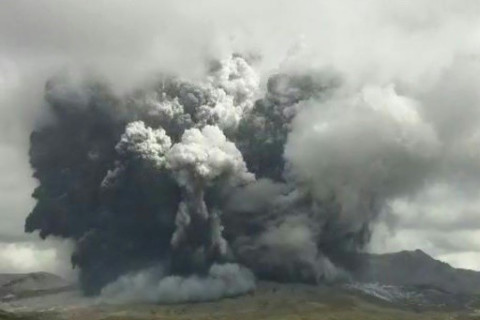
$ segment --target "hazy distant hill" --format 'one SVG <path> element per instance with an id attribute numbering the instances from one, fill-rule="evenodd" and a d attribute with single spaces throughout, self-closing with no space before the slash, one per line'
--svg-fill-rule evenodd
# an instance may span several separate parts
<path id="1" fill-rule="evenodd" d="M 10 299 L 18 297 L 38 293 L 43 293 L 54 292 L 71 287 L 71 284 L 59 276 L 50 273 L 42 272 L 35 272 L 37 273 L 19 274 L 0 274 L 0 300 Z"/>
<path id="2" fill-rule="evenodd" d="M 424 286 L 433 287 L 453 293 L 480 294 L 480 272 L 462 269 L 453 268 L 449 264 L 436 260 L 419 249 L 414 251 L 402 251 L 397 253 L 383 254 L 363 254 L 361 267 L 356 271 L 355 276 L 357 281 L 370 283 L 375 282 L 388 285 L 403 286 Z"/>

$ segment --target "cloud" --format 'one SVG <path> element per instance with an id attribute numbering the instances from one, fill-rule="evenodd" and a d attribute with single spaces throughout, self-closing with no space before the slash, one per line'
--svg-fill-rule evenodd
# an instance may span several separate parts
<path id="1" fill-rule="evenodd" d="M 480 249 L 479 241 L 480 237 L 480 205 L 478 192 L 464 193 L 457 185 L 435 184 L 429 186 L 422 192 L 413 197 L 398 199 L 392 202 L 388 218 L 381 220 L 373 229 L 373 238 L 370 244 L 370 250 L 376 252 L 387 252 L 408 249 L 421 249 L 437 258 L 450 263 L 457 267 L 480 269 L 474 258 L 478 256 Z"/>
<path id="2" fill-rule="evenodd" d="M 69 258 L 72 248 L 72 244 L 67 241 L 60 241 L 50 240 L 44 243 L 23 241 L 19 242 L 4 243 L 0 242 L 0 273 L 21 273 L 36 272 L 40 271 L 49 272 L 59 275 L 67 279 L 76 280 L 76 274 L 69 263 Z"/>
<path id="3" fill-rule="evenodd" d="M 448 263 L 453 266 L 459 268 L 474 270 L 480 270 L 480 253 L 477 251 L 468 251 L 464 252 L 459 252 L 448 254 L 437 256 L 437 258 Z"/>
<path id="4" fill-rule="evenodd" d="M 135 273 L 125 275 L 105 287 L 101 293 L 100 300 L 112 303 L 141 302 L 149 301 L 155 303 L 176 303 L 188 301 L 203 301 L 216 300 L 223 297 L 232 297 L 250 292 L 255 289 L 255 278 L 251 271 L 237 264 L 228 263 L 221 265 L 213 264 L 206 276 L 200 277 L 195 275 L 187 277 L 175 276 L 164 276 L 160 267 L 143 270 Z"/>
<path id="5" fill-rule="evenodd" d="M 396 94 L 416 102 L 415 111 L 425 127 L 430 125 L 441 142 L 439 158 L 435 160 L 437 179 L 428 180 L 425 189 L 415 196 L 407 195 L 390 202 L 392 213 L 380 221 L 371 250 L 389 250 L 422 248 L 459 266 L 477 267 L 472 262 L 480 250 L 471 239 L 478 239 L 480 208 L 477 200 L 480 177 L 479 158 L 480 133 L 477 129 L 480 121 L 478 88 L 480 84 L 479 72 L 480 26 L 476 14 L 480 8 L 479 1 L 443 1 L 441 6 L 434 0 L 398 1 L 369 0 L 360 2 L 352 0 L 336 1 L 285 0 L 249 1 L 217 0 L 189 1 L 183 0 L 134 2 L 129 0 L 45 1 L 4 0 L 0 4 L 0 159 L 0 243 L 0 272 L 14 269 L 29 270 L 36 268 L 54 269 L 58 259 L 54 249 L 39 247 L 23 234 L 23 222 L 33 203 L 29 196 L 35 186 L 27 161 L 28 135 L 32 128 L 48 119 L 43 100 L 44 83 L 51 75 L 68 70 L 89 70 L 111 81 L 118 90 L 129 88 L 160 70 L 196 75 L 202 71 L 202 61 L 225 51 L 243 51 L 260 52 L 262 59 L 259 66 L 263 82 L 271 72 L 285 69 L 329 66 L 343 73 L 347 86 L 357 89 L 369 85 L 387 89 L 393 82 Z M 312 120 L 324 115 L 315 109 Z M 380 247 L 378 239 L 386 239 L 387 243 Z M 365 133 L 361 137 L 376 139 L 373 131 L 371 137 Z M 392 227 L 396 232 L 394 237 L 388 235 Z M 441 240 L 441 235 L 447 235 L 448 241 Z"/>

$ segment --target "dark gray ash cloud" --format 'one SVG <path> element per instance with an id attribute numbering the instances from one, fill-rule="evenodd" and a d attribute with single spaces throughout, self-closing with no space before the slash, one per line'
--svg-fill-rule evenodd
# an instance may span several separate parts
<path id="1" fill-rule="evenodd" d="M 411 2 L 355 1 L 260 1 L 183 1 L 146 2 L 7 1 L 0 3 L 0 152 L 3 157 L 0 208 L 0 271 L 18 268 L 20 261 L 32 261 L 21 270 L 42 268 L 65 273 L 69 264 L 63 251 L 73 251 L 73 261 L 80 269 L 80 281 L 87 292 L 98 292 L 109 283 L 117 290 L 122 282 L 149 277 L 172 277 L 202 286 L 212 280 L 209 270 L 215 265 L 245 265 L 259 277 L 300 281 L 330 281 L 348 275 L 349 252 L 366 249 L 377 251 L 419 248 L 461 267 L 478 268 L 478 240 L 479 133 L 479 63 L 480 35 L 475 13 L 480 9 L 477 1 L 447 1 L 441 6 L 429 0 Z M 49 237 L 49 247 L 22 233 L 24 218 L 37 205 L 27 221 L 27 229 Z M 34 131 L 29 157 L 37 178 L 32 180 L 27 157 L 30 131 Z M 249 279 L 237 282 L 240 292 L 252 289 Z M 148 288 L 155 298 L 164 294 L 159 288 Z M 73 243 L 53 242 L 51 236 L 69 239 Z M 28 195 L 40 184 L 33 202 Z M 224 294 L 221 284 L 211 297 Z"/>

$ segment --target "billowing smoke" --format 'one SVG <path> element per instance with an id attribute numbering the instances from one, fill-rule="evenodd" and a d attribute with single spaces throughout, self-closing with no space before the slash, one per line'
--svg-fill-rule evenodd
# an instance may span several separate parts
<path id="1" fill-rule="evenodd" d="M 30 161 L 40 185 L 32 195 L 38 202 L 26 221 L 26 231 L 40 231 L 40 237 L 57 236 L 74 240 L 73 265 L 79 269 L 81 286 L 86 294 L 98 294 L 116 301 L 146 300 L 167 302 L 200 301 L 241 294 L 255 289 L 255 278 L 316 283 L 348 279 L 358 251 L 363 249 L 370 239 L 372 225 L 382 213 L 388 214 L 390 201 L 417 193 L 435 175 L 442 171 L 442 144 L 434 126 L 426 120 L 417 101 L 399 94 L 393 86 L 365 86 L 358 89 L 344 84 L 341 75 L 331 70 L 281 69 L 262 79 L 256 71 L 256 58 L 235 54 L 225 59 L 209 62 L 204 79 L 186 79 L 176 75 L 161 75 L 149 83 L 127 94 L 114 93 L 104 82 L 88 78 L 75 79 L 63 74 L 51 79 L 45 86 L 45 97 L 54 119 L 31 134 Z"/>
<path id="2" fill-rule="evenodd" d="M 150 302 L 175 303 L 187 301 L 202 301 L 215 300 L 224 297 L 231 297 L 251 291 L 255 288 L 255 278 L 251 271 L 237 264 L 228 263 L 219 265 L 215 263 L 211 266 L 207 275 L 202 277 L 197 275 L 193 275 L 185 277 L 164 274 L 160 268 L 153 268 L 122 276 L 116 281 L 108 285 L 102 290 L 101 297 L 101 301 L 106 301 L 112 303 L 137 302 Z"/>

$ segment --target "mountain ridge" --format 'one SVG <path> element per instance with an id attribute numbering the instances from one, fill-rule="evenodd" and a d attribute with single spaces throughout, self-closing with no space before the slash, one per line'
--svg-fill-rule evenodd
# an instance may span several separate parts
<path id="1" fill-rule="evenodd" d="M 406 250 L 394 253 L 378 254 L 365 253 L 360 255 L 361 262 L 360 267 L 353 272 L 353 277 L 357 282 L 372 283 L 380 283 L 385 285 L 406 286 L 428 286 L 437 288 L 451 293 L 460 294 L 480 294 L 480 272 L 461 268 L 456 268 L 447 263 L 435 259 L 423 251 L 418 249 L 411 251 Z"/>

